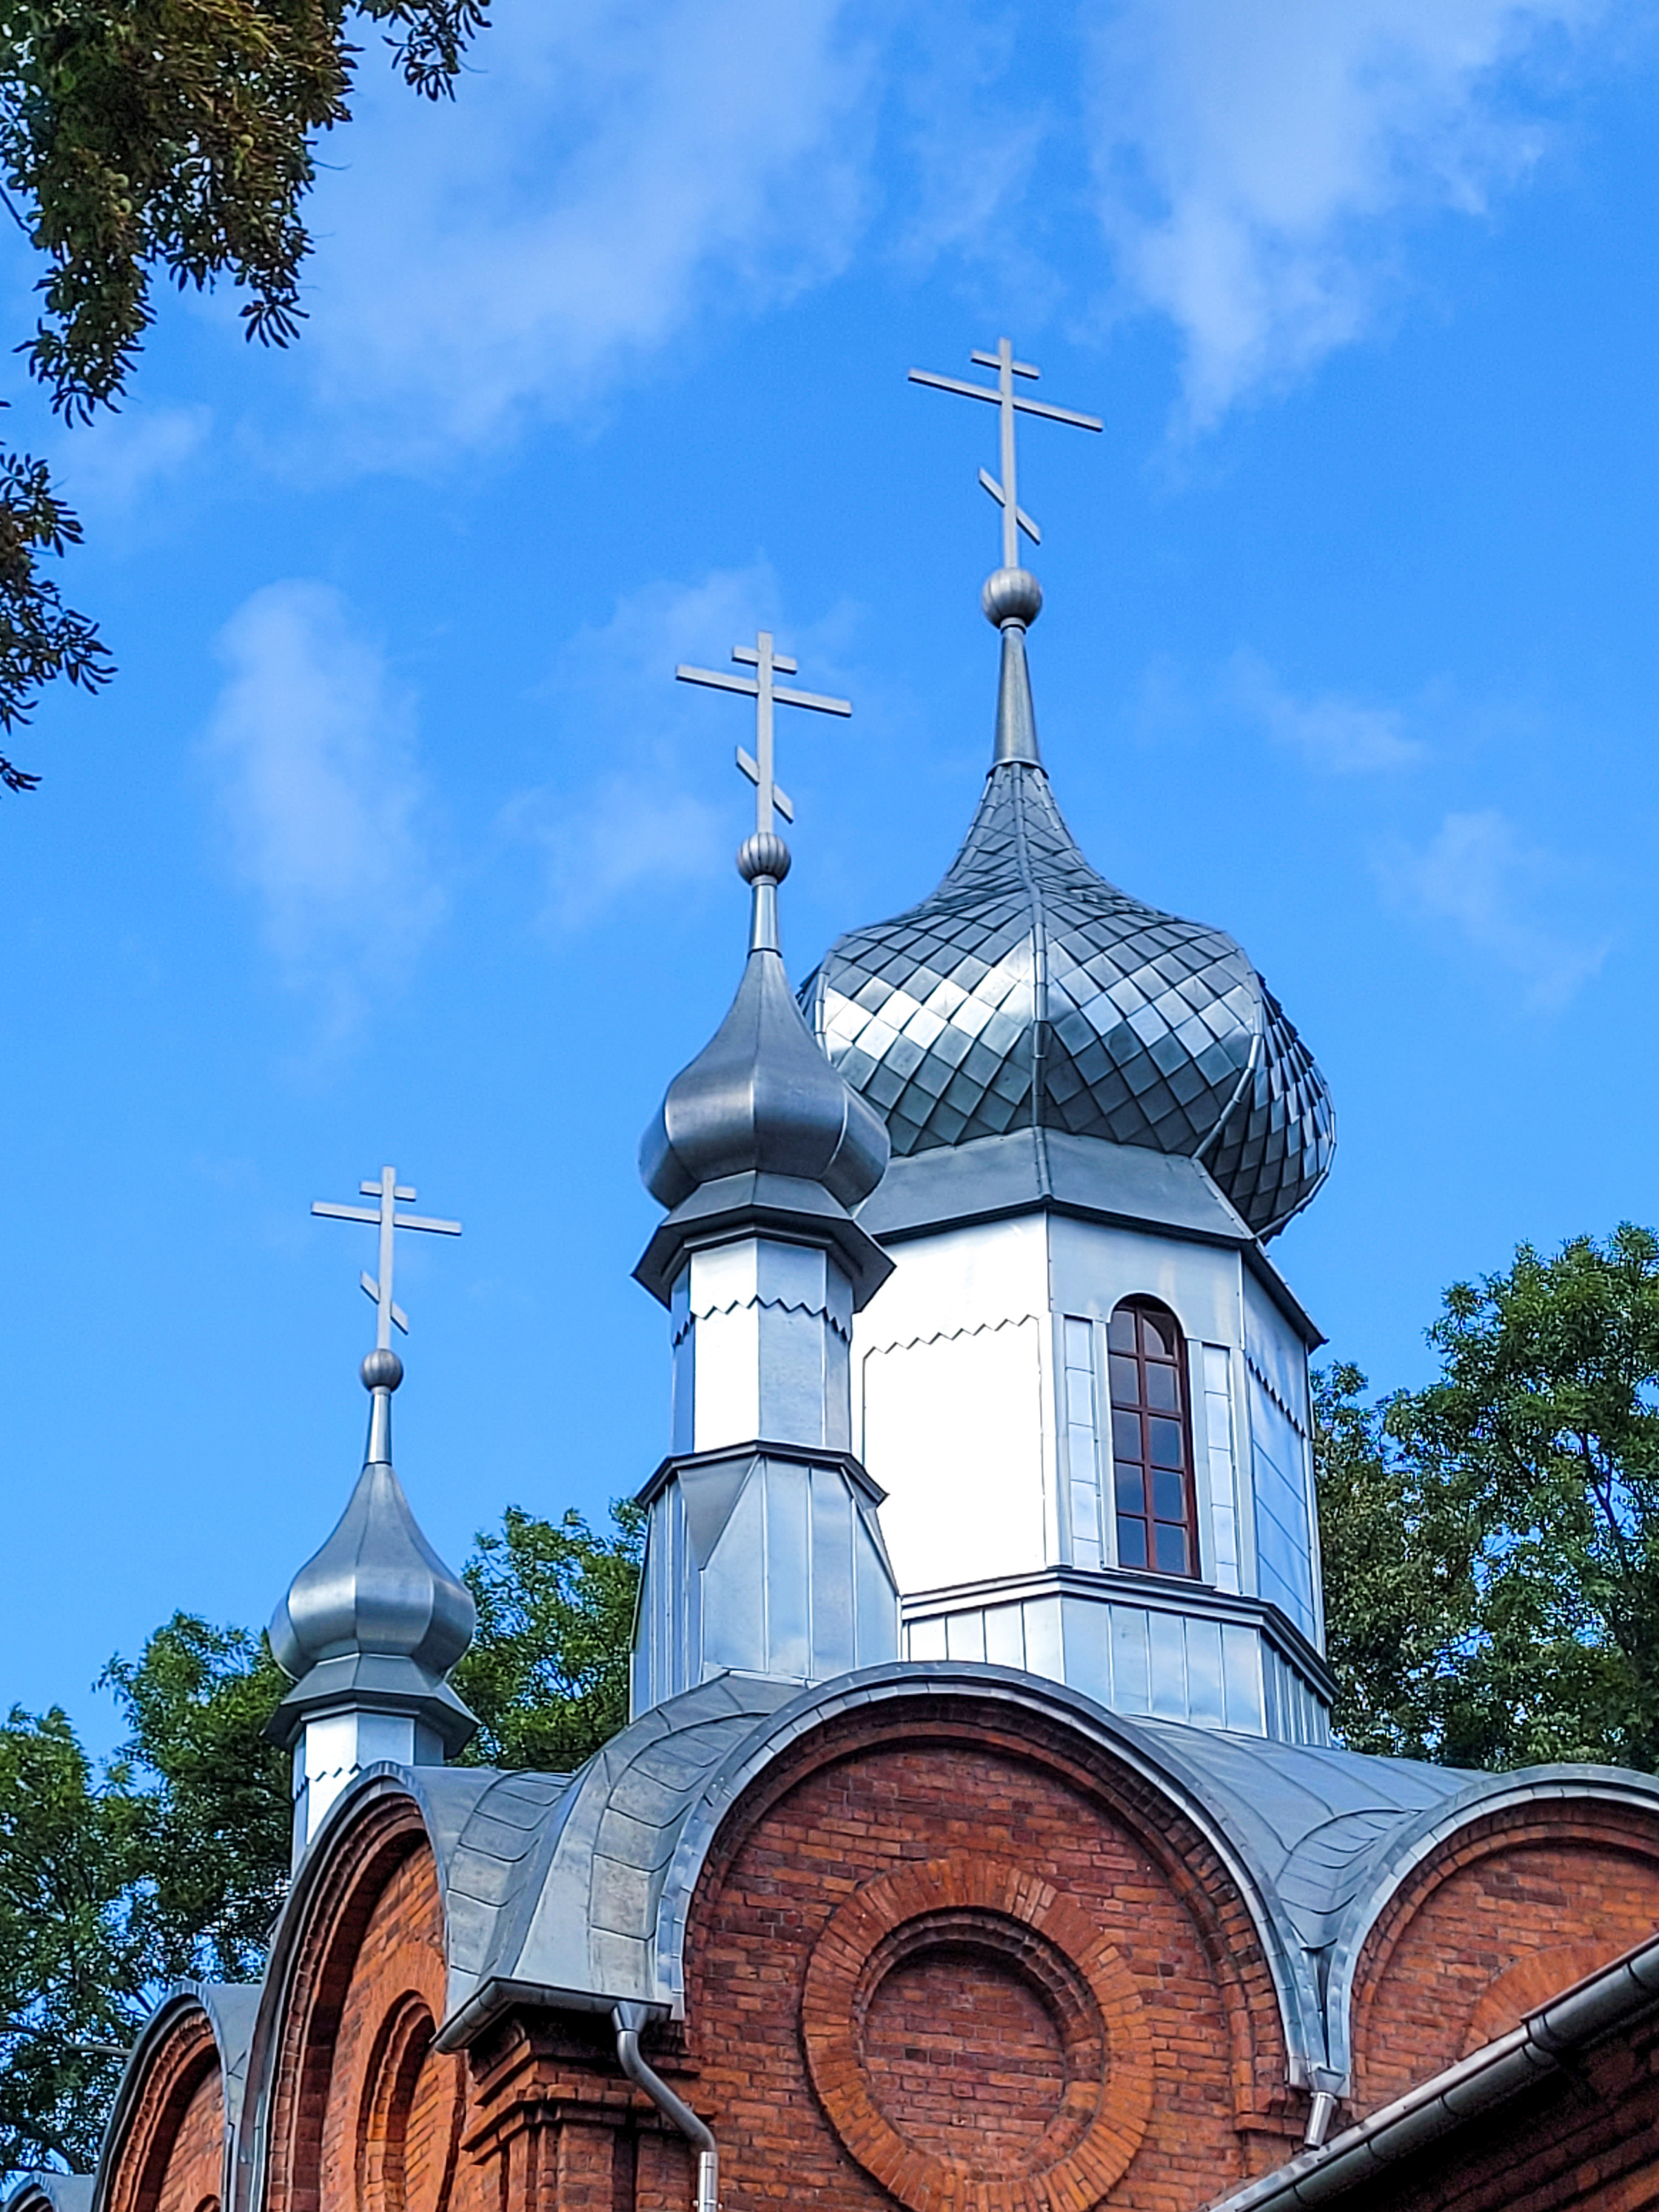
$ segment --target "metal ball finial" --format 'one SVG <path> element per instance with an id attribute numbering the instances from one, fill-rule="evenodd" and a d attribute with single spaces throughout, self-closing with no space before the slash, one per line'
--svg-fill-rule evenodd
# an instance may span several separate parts
<path id="1" fill-rule="evenodd" d="M 363 1359 L 360 1371 L 363 1388 L 372 1392 L 379 1388 L 395 1392 L 404 1378 L 404 1366 L 398 1354 L 388 1347 L 379 1347 L 370 1352 Z"/>
<path id="2" fill-rule="evenodd" d="M 1018 622 L 1027 627 L 1036 619 L 1042 606 L 1042 592 L 1034 574 L 1022 567 L 1002 567 L 987 578 L 981 592 L 981 606 L 988 620 L 998 629 L 1008 622 Z"/>
<path id="3" fill-rule="evenodd" d="M 773 831 L 758 831 L 750 835 L 738 849 L 736 866 L 743 880 L 752 884 L 763 876 L 780 884 L 787 876 L 791 866 L 791 854 L 784 840 Z"/>

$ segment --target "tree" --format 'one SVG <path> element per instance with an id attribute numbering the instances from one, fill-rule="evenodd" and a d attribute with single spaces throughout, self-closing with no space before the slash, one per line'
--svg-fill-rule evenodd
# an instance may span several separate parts
<path id="1" fill-rule="evenodd" d="M 0 2184 L 19 2167 L 47 2164 L 89 2172 L 125 2049 L 143 2019 L 149 1967 L 138 1911 L 147 1814 L 119 1766 L 99 1779 L 61 1709 L 34 1717 L 14 1707 L 0 1734 Z"/>
<path id="2" fill-rule="evenodd" d="M 0 0 L 0 165 L 8 209 L 44 263 L 39 320 L 20 350 L 59 416 L 78 422 L 119 403 L 152 319 L 155 276 L 202 290 L 226 276 L 247 295 L 241 313 L 248 338 L 286 346 L 301 326 L 300 274 L 313 244 L 300 212 L 314 177 L 317 137 L 346 121 L 357 54 L 348 29 L 359 21 L 385 25 L 394 64 L 414 91 L 433 99 L 452 93 L 469 41 L 487 22 L 483 0 Z M 27 721 L 43 684 L 57 676 L 96 690 L 114 672 L 91 621 L 64 605 L 57 582 L 40 565 L 81 539 L 80 524 L 55 493 L 45 463 L 0 447 L 0 737 Z M 40 780 L 0 751 L 0 783 L 14 792 L 32 789 Z"/>
<path id="3" fill-rule="evenodd" d="M 1425 1389 L 1361 1406 L 1362 1377 L 1340 1370 L 1322 1388 L 1319 1458 L 1333 1656 L 1342 1684 L 1342 1725 L 1356 1743 L 1493 1769 L 1553 1759 L 1597 1759 L 1650 1770 L 1659 1764 L 1659 1237 L 1626 1224 L 1604 1241 L 1578 1237 L 1549 1257 L 1522 1243 L 1507 1271 L 1450 1287 L 1429 1339 L 1441 1355 L 1441 1376 Z"/>
<path id="4" fill-rule="evenodd" d="M 129 1733 L 117 1756 L 97 1773 L 61 1710 L 38 1717 L 15 1710 L 0 1735 L 0 2173 L 44 2164 L 90 2170 L 125 2050 L 166 1984 L 191 1976 L 233 1981 L 258 1976 L 290 1870 L 289 1760 L 263 1733 L 288 1684 L 264 1638 L 179 1613 L 148 1639 L 137 1662 L 112 1659 L 100 1680 L 114 1692 Z M 498 1532 L 481 1532 L 465 1572 L 479 1605 L 478 1635 L 454 1678 L 482 1722 L 474 1762 L 568 1771 L 627 1721 L 627 1664 L 642 1528 L 636 1509 L 619 1505 L 613 1535 L 595 1534 L 574 1511 L 551 1523 L 509 1507 Z"/>
<path id="5" fill-rule="evenodd" d="M 464 1575 L 478 1607 L 478 1633 L 453 1673 L 454 1686 L 480 1720 L 479 1734 L 462 1757 L 472 1763 L 559 1772 L 574 1769 L 627 1722 L 629 1708 L 629 1656 L 642 1545 L 643 1516 L 639 1508 L 623 1501 L 612 1505 L 615 1535 L 596 1535 L 579 1512 L 568 1510 L 556 1524 L 508 1507 L 500 1533 L 481 1532 Z"/>
<path id="6" fill-rule="evenodd" d="M 153 1972 L 164 1982 L 192 1975 L 230 1982 L 260 1972 L 269 1932 L 284 1894 L 291 1859 L 290 1759 L 263 1732 L 289 1683 L 264 1637 L 179 1613 L 149 1638 L 137 1663 L 113 1658 L 100 1680 L 113 1688 L 131 1733 L 121 1755 L 125 1769 L 145 1792 L 146 1810 L 143 1917 Z"/>

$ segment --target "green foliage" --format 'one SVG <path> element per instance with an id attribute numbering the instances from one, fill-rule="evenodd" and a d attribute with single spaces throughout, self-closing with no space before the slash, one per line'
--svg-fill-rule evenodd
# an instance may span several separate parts
<path id="1" fill-rule="evenodd" d="M 1604 1242 L 1576 1237 L 1550 1257 L 1523 1243 L 1506 1272 L 1451 1287 L 1429 1339 L 1441 1355 L 1441 1376 L 1425 1389 L 1362 1404 L 1363 1377 L 1342 1368 L 1321 1381 L 1318 1450 L 1332 1657 L 1342 1686 L 1339 1722 L 1354 1745 L 1493 1769 L 1553 1759 L 1598 1759 L 1651 1771 L 1659 1765 L 1659 1237 L 1626 1224 Z"/>
<path id="2" fill-rule="evenodd" d="M 120 1753 L 97 1775 L 61 1710 L 39 1717 L 15 1710 L 0 1736 L 0 2174 L 24 2165 L 59 2164 L 89 2171 L 124 2050 L 162 1986 L 188 1976 L 242 1979 L 260 1971 L 264 1938 L 283 1893 L 289 1856 L 286 1760 L 259 1733 L 285 1683 L 264 1641 L 179 1613 L 149 1639 L 137 1662 L 112 1661 L 106 1672 L 131 1731 Z"/>
<path id="3" fill-rule="evenodd" d="M 246 295 L 242 311 L 247 337 L 285 346 L 300 329 L 300 276 L 313 242 L 301 218 L 320 133 L 346 121 L 357 51 L 348 33 L 360 21 L 383 26 L 395 65 L 413 90 L 432 99 L 452 92 L 468 42 L 487 21 L 481 0 L 0 0 L 0 167 L 9 208 L 45 264 L 36 328 L 20 349 L 58 413 L 84 422 L 124 393 L 153 317 L 155 276 L 201 290 L 226 276 Z M 42 684 L 58 674 L 95 690 L 113 671 L 88 620 L 66 609 L 39 562 L 80 539 L 79 523 L 53 495 L 44 464 L 0 450 L 0 732 L 27 721 Z M 39 781 L 0 755 L 0 784 L 23 791 Z"/>
<path id="4" fill-rule="evenodd" d="M 22 2166 L 55 2165 L 91 2170 L 119 2061 L 161 1987 L 188 1976 L 232 1981 L 258 1976 L 291 1859 L 289 1759 L 262 1733 L 288 1684 L 264 1638 L 179 1613 L 151 1636 L 136 1662 L 112 1659 L 100 1680 L 116 1694 L 129 1734 L 117 1757 L 96 1773 L 62 1711 L 39 1717 L 15 1711 L 0 1735 L 0 2183 Z M 499 1532 L 482 1532 L 465 1573 L 480 1607 L 477 1638 L 454 1678 L 483 1724 L 470 1756 L 475 1762 L 567 1771 L 627 1720 L 627 1663 L 642 1530 L 637 1510 L 619 1506 L 614 1535 L 595 1535 L 576 1512 L 552 1523 L 509 1508 Z"/>
<path id="5" fill-rule="evenodd" d="M 574 1510 L 554 1523 L 508 1507 L 500 1533 L 482 1532 L 464 1574 L 479 1609 L 477 1637 L 451 1679 L 481 1723 L 478 1735 L 462 1757 L 471 1763 L 567 1772 L 583 1762 L 627 1721 L 628 1663 L 643 1534 L 641 1510 L 621 1502 L 612 1506 L 615 1536 L 596 1535 Z"/>
<path id="6" fill-rule="evenodd" d="M 290 1757 L 264 1738 L 264 1729 L 289 1684 L 264 1638 L 179 1613 L 149 1639 L 137 1662 L 112 1659 L 101 1679 L 113 1687 L 131 1731 L 123 1759 L 150 1782 L 144 1913 L 158 1977 L 167 1981 L 194 1974 L 217 1980 L 243 1980 L 261 1972 L 266 1938 L 284 1893 L 291 1856 Z"/>
<path id="7" fill-rule="evenodd" d="M 138 1905 L 147 1838 L 147 1809 L 118 1766 L 101 1780 L 95 1776 L 65 1714 L 57 1708 L 40 1717 L 14 1708 L 0 1733 L 0 2180 L 21 2166 L 52 2164 L 89 2172 L 119 2066 L 117 2052 L 129 2044 L 143 2014 L 149 1961 Z"/>

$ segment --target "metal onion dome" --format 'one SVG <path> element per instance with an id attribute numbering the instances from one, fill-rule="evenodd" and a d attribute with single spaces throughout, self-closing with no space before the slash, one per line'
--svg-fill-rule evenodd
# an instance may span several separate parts
<path id="1" fill-rule="evenodd" d="M 880 1117 L 836 1073 L 800 1016 L 777 950 L 764 945 L 750 951 L 734 1002 L 709 1045 L 674 1080 L 641 1146 L 641 1173 L 652 1194 L 665 1206 L 678 1206 L 704 1184 L 741 1174 L 790 1177 L 821 1183 L 842 1205 L 854 1206 L 879 1182 L 890 1148 Z"/>
<path id="2" fill-rule="evenodd" d="M 1334 1120 L 1325 1079 L 1239 945 L 1222 932 L 1151 908 L 1107 882 L 1087 862 L 1066 827 L 1037 758 L 1023 649 L 1005 655 L 998 757 L 963 848 L 933 896 L 896 918 L 842 936 L 802 989 L 801 999 L 823 1046 L 848 1085 L 884 1115 L 896 1158 L 1033 1127 L 1199 1158 L 1253 1232 L 1267 1238 L 1310 1199 L 1328 1172 L 1334 1146 Z M 1031 733 L 1017 749 L 1007 738 L 1015 720 Z"/>
<path id="3" fill-rule="evenodd" d="M 270 1726 L 275 1740 L 289 1743 L 313 1713 L 346 1706 L 412 1714 L 433 1727 L 452 1754 L 474 1734 L 477 1723 L 445 1679 L 471 1643 L 477 1615 L 471 1593 L 435 1552 L 420 1528 L 391 1462 L 390 1403 L 404 1372 L 398 1355 L 383 1346 L 370 1353 L 362 1364 L 362 1380 L 372 1399 L 369 1442 L 362 1470 L 343 1513 L 325 1542 L 297 1573 L 270 1623 L 270 1644 L 278 1663 L 295 1680 Z"/>

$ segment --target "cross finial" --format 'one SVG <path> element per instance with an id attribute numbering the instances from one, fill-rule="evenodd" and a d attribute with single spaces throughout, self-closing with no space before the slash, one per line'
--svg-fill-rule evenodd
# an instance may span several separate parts
<path id="1" fill-rule="evenodd" d="M 797 674 L 797 661 L 775 651 L 773 633 L 759 629 L 755 647 L 734 646 L 732 659 L 756 670 L 752 678 L 679 664 L 675 671 L 678 680 L 750 696 L 757 701 L 757 757 L 751 757 L 740 744 L 736 750 L 736 765 L 757 788 L 757 835 L 768 836 L 774 831 L 774 810 L 788 823 L 795 818 L 793 803 L 774 778 L 774 707 L 779 703 L 846 717 L 851 714 L 851 702 L 777 685 L 774 673 Z"/>
<path id="2" fill-rule="evenodd" d="M 375 1208 L 314 1200 L 311 1208 L 313 1215 L 368 1224 L 379 1229 L 378 1278 L 362 1273 L 360 1285 L 377 1305 L 377 1351 L 390 1352 L 392 1324 L 406 1335 L 410 1328 L 407 1316 L 393 1299 L 394 1233 L 400 1229 L 459 1236 L 463 1226 L 458 1222 L 397 1212 L 398 1202 L 413 1202 L 418 1194 L 414 1188 L 398 1185 L 393 1167 L 384 1167 L 378 1180 L 361 1182 L 360 1194 L 378 1200 Z"/>
<path id="3" fill-rule="evenodd" d="M 998 372 L 994 388 L 913 368 L 908 372 L 909 380 L 999 405 L 1000 480 L 980 468 L 979 482 L 1002 508 L 1002 566 L 1006 570 L 1019 568 L 1019 532 L 1023 530 L 1034 544 L 1042 542 L 1038 524 L 1018 505 L 1015 415 L 1032 415 L 1096 432 L 1103 430 L 1103 421 L 1091 416 L 1055 407 L 1015 392 L 1014 377 L 1035 380 L 1041 374 L 1037 367 L 1016 361 L 1011 339 L 1000 337 L 995 354 L 975 350 L 970 357 L 973 363 Z"/>
<path id="4" fill-rule="evenodd" d="M 753 678 L 680 665 L 675 669 L 678 680 L 753 696 L 757 703 L 757 749 L 753 757 L 740 744 L 736 750 L 736 765 L 756 787 L 757 831 L 738 850 L 738 870 L 753 889 L 750 951 L 778 951 L 776 890 L 790 866 L 790 851 L 774 827 L 775 812 L 789 823 L 795 818 L 793 803 L 774 777 L 774 707 L 781 704 L 842 716 L 851 714 L 850 702 L 776 684 L 775 673 L 798 673 L 796 660 L 776 653 L 772 632 L 759 629 L 755 647 L 733 647 L 732 660 L 755 669 Z"/>

